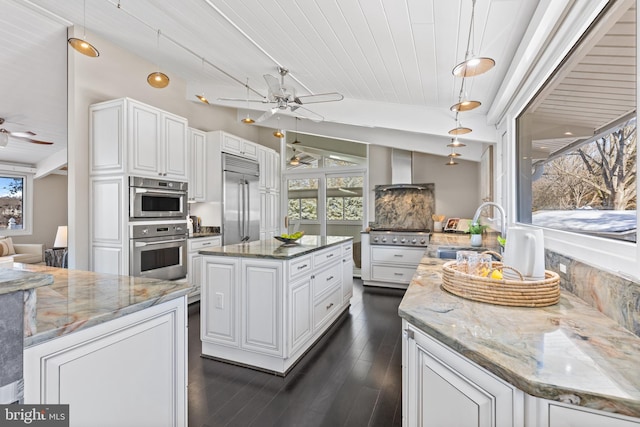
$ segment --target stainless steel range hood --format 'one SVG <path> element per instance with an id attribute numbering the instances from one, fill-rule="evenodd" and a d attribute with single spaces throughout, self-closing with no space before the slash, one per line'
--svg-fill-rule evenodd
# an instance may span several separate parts
<path id="1" fill-rule="evenodd" d="M 376 186 L 376 189 L 384 191 L 406 189 L 424 190 L 425 187 L 412 183 L 412 151 L 397 149 L 393 148 L 391 154 L 391 185 L 382 185 Z"/>

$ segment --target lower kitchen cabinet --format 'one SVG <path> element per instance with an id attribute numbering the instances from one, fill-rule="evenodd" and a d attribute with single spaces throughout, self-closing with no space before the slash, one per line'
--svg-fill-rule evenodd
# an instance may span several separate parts
<path id="1" fill-rule="evenodd" d="M 26 348 L 24 352 L 24 402 L 28 404 L 70 404 L 70 426 L 187 426 L 187 321 L 185 297 L 180 297 L 119 318 L 42 343 Z"/>
<path id="2" fill-rule="evenodd" d="M 189 296 L 189 303 L 201 300 L 200 299 L 202 280 L 202 257 L 199 253 L 200 250 L 221 246 L 222 242 L 221 236 L 190 238 L 188 241 L 188 256 L 187 279 L 190 285 L 194 287 Z"/>
<path id="3" fill-rule="evenodd" d="M 403 319 L 402 364 L 403 427 L 424 426 L 534 427 L 640 427 L 640 419 L 545 399 L 529 395 L 503 380 L 429 336 Z"/>
<path id="4" fill-rule="evenodd" d="M 287 372 L 339 317 L 349 306 L 349 298 L 344 298 L 343 280 L 352 283 L 352 271 L 343 267 L 343 255 L 352 246 L 351 242 L 318 250 L 312 254 L 288 259 L 260 259 L 238 256 L 203 256 L 203 282 L 201 300 L 201 328 L 202 354 L 283 374 Z"/>
<path id="5" fill-rule="evenodd" d="M 524 393 L 455 353 L 403 320 L 403 426 L 458 426 L 503 427 L 523 426 L 523 417 L 521 412 Z M 521 422 L 515 422 L 519 414 Z"/>
<path id="6" fill-rule="evenodd" d="M 367 265 L 363 272 L 363 285 L 380 286 L 401 288 L 405 289 L 411 281 L 417 267 L 425 252 L 426 247 L 383 246 L 373 245 L 365 245 L 367 239 L 363 238 L 363 266 Z"/>

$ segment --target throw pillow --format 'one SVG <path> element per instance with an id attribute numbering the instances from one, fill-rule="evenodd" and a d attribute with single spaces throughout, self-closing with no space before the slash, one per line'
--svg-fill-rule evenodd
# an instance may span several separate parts
<path id="1" fill-rule="evenodd" d="M 14 254 L 16 254 L 11 237 L 8 237 L 1 240 L 0 241 L 0 256 L 16 255 Z"/>

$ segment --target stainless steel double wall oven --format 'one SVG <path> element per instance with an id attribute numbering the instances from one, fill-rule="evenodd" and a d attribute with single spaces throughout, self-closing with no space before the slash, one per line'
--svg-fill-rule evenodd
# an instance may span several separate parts
<path id="1" fill-rule="evenodd" d="M 186 277 L 187 271 L 187 232 L 186 219 L 188 212 L 188 206 L 187 183 L 139 177 L 129 177 L 129 211 L 130 251 L 129 255 L 130 275 L 172 280 Z"/>

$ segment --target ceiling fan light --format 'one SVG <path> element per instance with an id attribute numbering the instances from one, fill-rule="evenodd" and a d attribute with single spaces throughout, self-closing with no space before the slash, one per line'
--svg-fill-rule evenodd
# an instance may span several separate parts
<path id="1" fill-rule="evenodd" d="M 452 135 L 460 135 L 467 134 L 473 131 L 469 128 L 467 127 L 459 126 L 455 128 L 448 131 L 449 134 Z"/>
<path id="2" fill-rule="evenodd" d="M 170 82 L 169 77 L 165 74 L 159 71 L 148 74 L 147 81 L 149 85 L 155 88 L 164 88 L 168 86 Z"/>
<path id="3" fill-rule="evenodd" d="M 208 99 L 204 96 L 204 92 L 202 95 L 197 94 L 195 95 L 202 103 L 209 104 L 209 103 Z"/>
<path id="4" fill-rule="evenodd" d="M 490 70 L 495 66 L 495 62 L 492 58 L 484 57 L 473 57 L 458 64 L 453 68 L 452 73 L 457 77 L 471 77 L 479 75 L 484 73 Z"/>
<path id="5" fill-rule="evenodd" d="M 296 166 L 300 164 L 299 159 L 297 156 L 295 156 L 290 159 L 289 164 L 293 166 Z"/>
<path id="6" fill-rule="evenodd" d="M 477 101 L 472 101 L 466 100 L 457 103 L 451 106 L 450 109 L 453 112 L 461 112 L 468 111 L 472 110 L 481 106 L 481 102 Z"/>
<path id="7" fill-rule="evenodd" d="M 72 47 L 78 52 L 90 57 L 99 57 L 99 51 L 91 44 L 85 40 L 72 37 L 68 39 L 68 44 Z"/>

